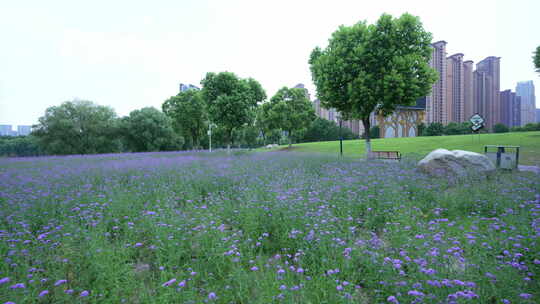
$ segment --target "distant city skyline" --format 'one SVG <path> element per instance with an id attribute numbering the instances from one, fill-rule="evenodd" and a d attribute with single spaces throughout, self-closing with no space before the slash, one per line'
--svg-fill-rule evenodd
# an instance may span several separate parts
<path id="1" fill-rule="evenodd" d="M 4 1 L 0 6 L 0 35 L 3 39 L 0 51 L 0 123 L 32 125 L 50 107 L 75 98 L 90 100 L 114 108 L 119 116 L 127 115 L 130 111 L 148 106 L 160 108 L 165 99 L 177 94 L 179 81 L 199 85 L 206 72 L 232 71 L 242 77 L 252 77 L 260 82 L 269 97 L 286 84 L 303 82 L 315 99 L 315 92 L 309 69 L 308 58 L 314 47 L 326 45 L 330 36 L 341 24 L 350 25 L 363 20 L 373 24 L 384 12 L 397 16 L 407 12 L 420 17 L 426 29 L 433 34 L 433 41 L 446 40 L 448 54 L 463 53 L 465 59 L 477 62 L 489 56 L 501 57 L 500 90 L 514 89 L 517 81 L 540 80 L 532 64 L 532 53 L 538 44 L 536 29 L 540 28 L 540 19 L 535 15 L 540 9 L 540 2 L 535 0 L 497 1 L 455 1 L 441 9 L 441 3 L 424 0 L 408 1 L 399 5 L 394 1 L 381 0 L 371 5 L 364 2 L 336 0 L 331 6 L 326 2 L 300 1 L 277 1 L 256 3 L 242 0 L 220 1 L 207 0 L 179 2 L 175 1 L 135 2 L 124 0 L 83 2 L 62 0 L 47 2 L 37 1 Z M 538 84 L 535 95 L 540 96 Z"/>
<path id="2" fill-rule="evenodd" d="M 8 124 L 0 124 L 0 136 L 25 136 L 30 134 L 32 127 L 33 126 L 27 125 L 19 125 L 15 126 Z"/>

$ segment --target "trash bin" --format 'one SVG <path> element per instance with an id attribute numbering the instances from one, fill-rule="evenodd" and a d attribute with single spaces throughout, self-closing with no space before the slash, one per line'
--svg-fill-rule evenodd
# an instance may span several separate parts
<path id="1" fill-rule="evenodd" d="M 517 169 L 519 161 L 519 154 L 520 146 L 508 146 L 490 145 L 486 145 L 484 148 L 485 154 L 493 163 L 497 168 L 508 169 Z"/>

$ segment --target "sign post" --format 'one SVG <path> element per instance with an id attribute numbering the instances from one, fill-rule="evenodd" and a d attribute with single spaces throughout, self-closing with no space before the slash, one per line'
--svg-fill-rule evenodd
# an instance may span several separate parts
<path id="1" fill-rule="evenodd" d="M 479 130 L 484 127 L 484 123 L 485 121 L 483 117 L 479 114 L 477 113 L 472 116 L 471 117 L 469 120 L 472 124 L 471 128 L 473 132 L 477 133 L 479 136 Z"/>

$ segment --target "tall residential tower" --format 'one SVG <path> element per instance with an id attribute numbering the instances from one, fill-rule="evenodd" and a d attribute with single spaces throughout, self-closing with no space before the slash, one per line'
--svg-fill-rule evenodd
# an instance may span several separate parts
<path id="1" fill-rule="evenodd" d="M 532 80 L 528 81 L 518 82 L 516 88 L 516 95 L 521 97 L 521 127 L 529 123 L 534 123 L 536 119 L 535 114 L 536 110 L 535 89 L 534 84 Z"/>
<path id="2" fill-rule="evenodd" d="M 463 61 L 463 65 L 464 83 L 463 81 L 464 93 L 463 99 L 464 107 L 464 118 L 467 122 L 471 116 L 476 113 L 474 112 L 473 85 L 473 61 L 469 60 L 464 62 Z"/>
<path id="3" fill-rule="evenodd" d="M 475 80 L 479 81 L 474 89 L 477 94 L 475 101 L 478 105 L 479 110 L 478 113 L 483 116 L 486 121 L 486 127 L 490 130 L 497 123 L 501 122 L 500 90 L 500 57 L 490 56 L 477 63 L 475 72 L 477 73 Z"/>
<path id="4" fill-rule="evenodd" d="M 448 122 L 456 122 L 460 123 L 465 121 L 464 92 L 464 70 L 463 55 L 462 53 L 458 53 L 447 58 L 447 69 L 446 73 L 447 77 L 446 98 L 446 110 Z"/>
<path id="5" fill-rule="evenodd" d="M 447 75 L 446 71 L 447 67 L 446 57 L 447 57 L 446 47 L 447 41 L 439 41 L 432 44 L 432 57 L 429 64 L 438 72 L 439 78 L 435 84 L 433 85 L 431 94 L 427 96 L 426 103 L 426 122 L 428 123 L 438 122 L 443 124 L 447 124 L 448 120 L 446 108 L 446 95 Z"/>

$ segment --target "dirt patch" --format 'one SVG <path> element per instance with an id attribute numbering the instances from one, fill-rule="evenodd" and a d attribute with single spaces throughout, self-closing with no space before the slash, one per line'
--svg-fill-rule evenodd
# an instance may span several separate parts
<path id="1" fill-rule="evenodd" d="M 272 152 L 289 152 L 295 150 L 296 150 L 299 148 L 294 146 L 290 147 L 287 146 L 287 147 L 280 148 L 275 150 L 269 151 Z"/>

